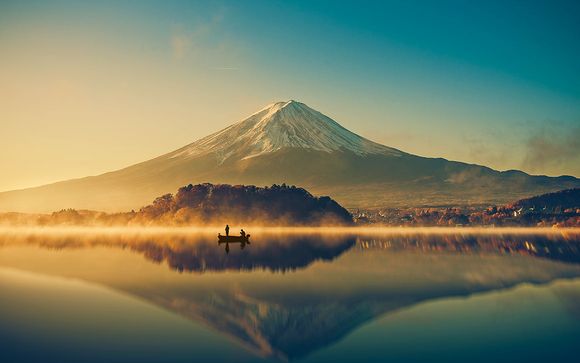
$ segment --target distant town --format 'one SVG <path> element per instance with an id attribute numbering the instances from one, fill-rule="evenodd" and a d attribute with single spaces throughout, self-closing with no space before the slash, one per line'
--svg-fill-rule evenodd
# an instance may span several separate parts
<path id="1" fill-rule="evenodd" d="M 410 226 L 454 226 L 458 227 L 465 226 L 522 226 L 553 227 L 580 227 L 580 188 L 571 189 L 520 200 L 512 204 L 501 206 L 478 207 L 404 208 L 358 209 L 351 209 L 350 211 L 357 225 Z"/>

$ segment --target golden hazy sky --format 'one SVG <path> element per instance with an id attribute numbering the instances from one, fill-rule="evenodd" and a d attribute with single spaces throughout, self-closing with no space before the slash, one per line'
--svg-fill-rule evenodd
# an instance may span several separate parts
<path id="1" fill-rule="evenodd" d="M 457 11 L 445 6 L 424 9 L 420 15 L 403 5 L 383 5 L 382 12 L 343 3 L 329 7 L 322 3 L 236 2 L 98 2 L 81 4 L 70 1 L 35 2 L 2 1 L 0 9 L 0 191 L 26 187 L 110 171 L 166 153 L 235 122 L 273 101 L 296 99 L 332 117 L 348 129 L 372 140 L 416 154 L 477 163 L 500 169 L 519 169 L 538 174 L 580 176 L 580 128 L 579 45 L 574 36 L 580 30 L 571 11 L 542 13 L 542 21 L 551 24 L 551 35 L 560 39 L 561 45 L 537 34 L 535 17 L 522 18 L 508 6 L 504 10 L 505 20 L 494 18 L 492 8 L 467 15 L 466 23 L 432 27 L 441 16 Z M 466 34 L 459 36 L 455 27 L 461 27 Z"/>

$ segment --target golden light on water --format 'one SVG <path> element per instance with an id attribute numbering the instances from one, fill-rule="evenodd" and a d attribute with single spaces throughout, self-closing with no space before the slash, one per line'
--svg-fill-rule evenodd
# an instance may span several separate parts
<path id="1" fill-rule="evenodd" d="M 309 234 L 324 235 L 341 234 L 350 235 L 354 234 L 377 235 L 450 235 L 456 234 L 465 235 L 501 235 L 505 234 L 516 235 L 580 235 L 580 227 L 562 228 L 540 227 L 408 227 L 275 227 L 253 226 L 230 226 L 232 235 L 236 234 L 239 229 L 243 228 L 246 232 L 254 235 L 258 234 Z M 181 235 L 214 234 L 223 233 L 224 225 L 218 226 L 192 227 L 163 227 L 159 226 L 141 227 L 104 227 L 82 226 L 56 226 L 40 227 L 18 226 L 0 226 L 0 235 L 90 235 Z"/>

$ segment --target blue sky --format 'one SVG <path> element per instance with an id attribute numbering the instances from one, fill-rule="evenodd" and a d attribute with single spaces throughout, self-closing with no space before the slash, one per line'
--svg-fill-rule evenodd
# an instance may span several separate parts
<path id="1" fill-rule="evenodd" d="M 580 20 L 580 2 L 574 1 L 94 1 L 4 1 L 0 1 L 0 97 L 0 125 L 3 129 L 0 152 L 14 155 L 0 161 L 0 167 L 11 172 L 0 190 L 107 171 L 165 153 L 237 121 L 274 100 L 297 99 L 330 116 L 353 131 L 376 141 L 413 153 L 482 164 L 503 170 L 515 168 L 538 174 L 580 176 Z"/>

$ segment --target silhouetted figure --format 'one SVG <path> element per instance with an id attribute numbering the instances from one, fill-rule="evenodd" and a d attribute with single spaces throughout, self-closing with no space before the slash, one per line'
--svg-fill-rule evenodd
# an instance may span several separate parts
<path id="1" fill-rule="evenodd" d="M 225 230 L 226 236 L 229 236 L 229 229 L 230 229 L 228 224 L 227 226 L 226 224 Z"/>
<path id="2" fill-rule="evenodd" d="M 240 234 L 242 238 L 245 238 L 246 234 L 244 230 L 242 228 Z"/>

